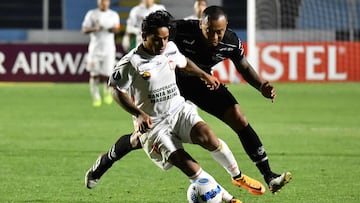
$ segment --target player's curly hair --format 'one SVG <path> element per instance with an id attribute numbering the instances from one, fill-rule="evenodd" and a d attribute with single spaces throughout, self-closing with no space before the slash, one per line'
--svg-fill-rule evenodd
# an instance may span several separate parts
<path id="1" fill-rule="evenodd" d="M 142 24 L 142 32 L 146 33 L 147 34 L 155 34 L 156 30 L 159 28 L 164 27 L 168 27 L 170 31 L 173 18 L 173 16 L 167 11 L 163 10 L 159 10 L 149 14 L 143 21 Z"/>

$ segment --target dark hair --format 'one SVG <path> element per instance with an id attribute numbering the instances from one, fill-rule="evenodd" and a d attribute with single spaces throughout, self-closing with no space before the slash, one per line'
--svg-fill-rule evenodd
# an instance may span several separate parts
<path id="1" fill-rule="evenodd" d="M 163 27 L 168 27 L 170 31 L 171 27 L 171 23 L 173 19 L 172 15 L 167 11 L 163 10 L 159 10 L 149 14 L 143 21 L 142 24 L 142 32 L 144 32 L 147 34 L 155 34 L 156 30 L 157 29 Z"/>
<path id="2" fill-rule="evenodd" d="M 220 18 L 221 16 L 225 16 L 226 20 L 227 18 L 227 16 L 222 8 L 218 6 L 210 6 L 208 7 L 203 11 L 202 16 L 201 18 L 203 19 L 208 18 L 210 20 L 216 20 Z"/>

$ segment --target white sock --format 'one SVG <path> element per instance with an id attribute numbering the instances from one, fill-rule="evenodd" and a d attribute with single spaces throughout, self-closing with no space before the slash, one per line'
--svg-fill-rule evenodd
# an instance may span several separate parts
<path id="1" fill-rule="evenodd" d="M 189 176 L 190 182 L 192 182 L 197 179 L 202 178 L 206 178 L 217 183 L 220 187 L 223 192 L 223 201 L 228 202 L 233 198 L 233 195 L 232 195 L 218 183 L 217 182 L 212 176 L 205 171 L 200 168 L 199 170 L 194 176 L 190 177 Z"/>
<path id="2" fill-rule="evenodd" d="M 100 100 L 101 98 L 99 88 L 99 78 L 90 77 L 89 81 L 90 91 L 91 95 L 93 100 Z"/>
<path id="3" fill-rule="evenodd" d="M 219 148 L 211 152 L 211 154 L 216 161 L 224 167 L 229 174 L 233 177 L 234 177 L 240 174 L 240 169 L 239 171 L 238 165 L 233 154 L 226 143 L 220 139 L 218 139 L 219 141 Z"/>

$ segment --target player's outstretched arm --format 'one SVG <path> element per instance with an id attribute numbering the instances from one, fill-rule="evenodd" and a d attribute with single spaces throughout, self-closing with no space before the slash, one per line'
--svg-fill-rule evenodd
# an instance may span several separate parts
<path id="1" fill-rule="evenodd" d="M 243 58 L 240 62 L 239 64 L 234 63 L 238 70 L 246 81 L 252 86 L 261 92 L 261 94 L 265 97 L 271 99 L 273 103 L 276 96 L 276 92 L 274 86 L 268 81 L 263 81 L 256 72 L 250 64 L 246 59 L 247 58 Z"/>
<path id="2" fill-rule="evenodd" d="M 205 82 L 205 83 L 209 89 L 213 90 L 217 89 L 220 85 L 220 84 L 219 80 L 215 77 L 207 73 L 201 69 L 193 62 L 189 59 L 187 57 L 187 64 L 184 69 L 189 75 L 197 76 L 198 77 Z"/>

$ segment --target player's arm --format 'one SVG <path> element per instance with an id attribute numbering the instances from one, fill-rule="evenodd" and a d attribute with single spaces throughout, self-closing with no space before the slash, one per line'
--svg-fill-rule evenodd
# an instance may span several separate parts
<path id="1" fill-rule="evenodd" d="M 115 33 L 115 34 L 120 32 L 121 25 L 120 22 L 120 18 L 118 14 L 116 12 L 114 15 L 114 19 L 116 23 L 115 24 L 113 27 L 107 29 L 109 33 L 110 32 Z"/>
<path id="2" fill-rule="evenodd" d="M 141 33 L 141 29 L 138 24 L 140 23 L 138 22 L 137 21 L 137 14 L 138 10 L 137 7 L 135 7 L 130 11 L 129 16 L 126 22 L 126 34 L 132 34 L 139 35 L 137 34 Z"/>
<path id="3" fill-rule="evenodd" d="M 94 32 L 100 31 L 104 28 L 98 25 L 99 24 L 94 23 L 91 17 L 93 15 L 93 11 L 91 10 L 87 12 L 82 23 L 82 31 L 84 34 L 88 34 Z"/>
<path id="4" fill-rule="evenodd" d="M 116 102 L 125 110 L 137 118 L 137 120 L 139 128 L 138 130 L 142 133 L 144 133 L 150 129 L 152 124 L 150 116 L 136 106 L 128 95 L 128 93 L 115 87 L 113 89 L 113 97 Z"/>
<path id="5" fill-rule="evenodd" d="M 103 27 L 99 26 L 89 27 L 83 26 L 82 28 L 82 32 L 86 34 L 92 33 L 93 32 L 97 32 L 103 30 Z"/>
<path id="6" fill-rule="evenodd" d="M 120 26 L 121 28 L 120 23 L 117 23 L 115 26 L 108 29 L 107 28 L 108 32 L 110 32 L 115 33 L 115 34 L 120 32 Z"/>
<path id="7" fill-rule="evenodd" d="M 151 120 L 149 116 L 135 105 L 133 101 L 128 94 L 127 90 L 130 88 L 132 79 L 131 76 L 131 66 L 129 60 L 129 55 L 124 56 L 116 65 L 112 74 L 109 78 L 108 85 L 113 88 L 113 97 L 116 102 L 125 110 L 132 115 L 136 117 L 138 121 L 139 131 L 142 132 L 146 132 L 151 126 Z"/>
<path id="8" fill-rule="evenodd" d="M 215 77 L 207 73 L 200 68 L 193 62 L 188 58 L 185 59 L 187 59 L 187 63 L 185 67 L 183 69 L 186 73 L 190 75 L 199 77 L 201 79 L 206 83 L 208 88 L 212 90 L 213 90 L 217 89 L 220 85 L 220 84 L 219 80 Z"/>
<path id="9" fill-rule="evenodd" d="M 260 91 L 263 96 L 270 99 L 274 101 L 276 94 L 274 86 L 267 81 L 262 80 L 254 69 L 246 59 L 244 56 L 243 58 L 238 60 L 238 62 L 233 61 L 237 70 L 249 84 L 255 88 Z"/>

